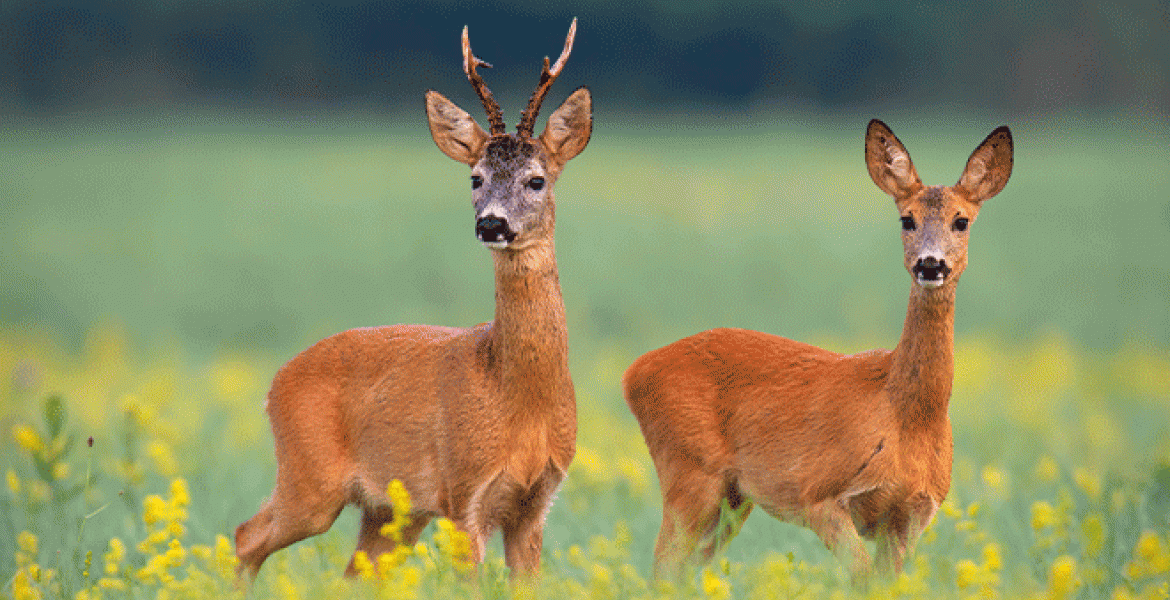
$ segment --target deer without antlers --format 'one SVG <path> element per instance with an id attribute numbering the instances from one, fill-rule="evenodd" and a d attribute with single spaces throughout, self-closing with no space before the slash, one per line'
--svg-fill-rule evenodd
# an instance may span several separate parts
<path id="1" fill-rule="evenodd" d="M 905 148 L 882 121 L 872 120 L 865 136 L 865 159 L 874 183 L 893 198 L 901 216 L 905 266 L 912 278 L 908 311 L 901 339 L 893 351 L 877 350 L 846 356 L 762 332 L 714 328 L 644 354 L 629 367 L 622 379 L 627 402 L 639 423 L 655 465 L 663 495 L 663 520 L 655 551 L 658 574 L 676 575 L 682 564 L 696 558 L 707 559 L 733 536 L 754 505 L 780 519 L 810 527 L 852 571 L 855 580 L 864 581 L 874 568 L 861 538 L 876 538 L 878 571 L 898 571 L 949 490 L 953 440 L 947 411 L 953 376 L 953 314 L 957 282 L 967 263 L 968 225 L 974 221 L 983 201 L 997 194 L 1009 180 L 1013 159 L 1012 139 L 1007 126 L 996 129 L 976 148 L 956 186 L 923 186 Z M 721 519 L 721 505 L 732 509 L 731 519 Z"/>
<path id="2" fill-rule="evenodd" d="M 567 360 L 567 329 L 554 249 L 555 204 L 552 188 L 566 163 L 584 149 L 591 135 L 591 96 L 586 88 L 577 89 L 553 114 L 539 139 L 531 135 L 541 102 L 569 56 L 576 28 L 574 19 L 559 61 L 550 73 L 546 59 L 541 81 L 514 136 L 506 133 L 500 110 L 476 69 L 487 65 L 472 54 L 465 27 L 462 39 L 464 70 L 487 111 L 492 132 L 486 134 L 470 115 L 433 90 L 425 93 L 428 121 L 434 141 L 447 156 L 470 166 L 477 238 L 492 251 L 495 273 L 495 321 L 464 329 L 415 325 L 399 325 L 346 331 L 316 343 L 283 366 L 274 377 L 267 403 L 278 462 L 276 488 L 257 514 L 235 530 L 240 573 L 254 577 L 270 553 L 328 529 L 346 504 L 357 504 L 363 511 L 357 549 L 373 558 L 395 547 L 379 530 L 394 516 L 386 495 L 388 482 L 399 478 L 411 495 L 413 507 L 402 543 L 412 544 L 432 517 L 444 515 L 470 536 L 472 561 L 482 562 L 485 541 L 497 527 L 503 531 L 506 563 L 514 574 L 538 572 L 545 515 L 575 453 L 576 405 Z M 352 559 L 346 574 L 355 573 Z"/>

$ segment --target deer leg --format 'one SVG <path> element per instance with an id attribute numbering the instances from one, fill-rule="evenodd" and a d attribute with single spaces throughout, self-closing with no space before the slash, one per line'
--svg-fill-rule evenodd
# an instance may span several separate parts
<path id="1" fill-rule="evenodd" d="M 681 573 L 682 566 L 694 558 L 701 542 L 711 534 L 718 524 L 721 502 L 725 497 L 726 486 L 721 476 L 697 471 L 676 477 L 666 487 L 664 495 L 663 520 L 655 550 L 655 575 L 661 578 L 677 578 Z M 702 550 L 704 556 L 713 555 L 725 541 L 714 535 Z"/>
<path id="2" fill-rule="evenodd" d="M 728 482 L 726 497 L 726 504 L 721 500 L 716 518 L 702 544 L 700 550 L 703 561 L 710 561 L 716 553 L 737 536 L 754 505 L 740 494 L 734 483 Z"/>
<path id="3" fill-rule="evenodd" d="M 905 514 L 896 509 L 892 509 L 885 522 L 880 526 L 876 536 L 877 547 L 874 570 L 878 573 L 885 574 L 897 573 L 902 570 L 908 547 L 908 520 Z"/>
<path id="4" fill-rule="evenodd" d="M 519 521 L 502 529 L 506 564 L 511 570 L 513 579 L 523 576 L 530 577 L 538 575 L 540 568 L 544 525 L 542 517 L 544 511 L 540 511 L 541 515 Z"/>
<path id="5" fill-rule="evenodd" d="M 330 528 L 345 504 L 345 497 L 340 486 L 320 487 L 283 485 L 278 473 L 278 482 L 272 496 L 252 518 L 236 528 L 236 551 L 239 562 L 237 569 L 237 577 L 255 578 L 262 564 L 270 554 L 305 538 L 322 533 Z M 314 489 L 313 493 L 302 493 L 309 489 Z"/>
<path id="6" fill-rule="evenodd" d="M 359 551 L 365 552 L 371 561 L 376 563 L 377 557 L 387 552 L 393 551 L 399 544 L 381 533 L 382 527 L 393 519 L 393 509 L 389 507 L 366 508 L 363 512 L 361 527 L 355 554 Z M 412 515 L 410 520 L 402 530 L 402 545 L 412 546 L 431 519 L 430 515 L 423 513 Z M 357 574 L 352 557 L 345 571 L 346 577 L 351 577 Z"/>
<path id="7" fill-rule="evenodd" d="M 539 575 L 545 519 L 560 480 L 558 474 L 541 480 L 520 498 L 515 516 L 502 524 L 502 530 L 506 564 L 511 570 L 513 580 L 522 576 L 533 577 Z"/>
<path id="8" fill-rule="evenodd" d="M 933 518 L 939 505 L 926 492 L 919 492 L 892 511 L 887 527 L 878 538 L 877 568 L 886 572 L 901 572 L 906 558 L 913 552 L 914 546 Z"/>
<path id="9" fill-rule="evenodd" d="M 822 540 L 830 551 L 850 570 L 853 582 L 859 584 L 867 580 L 872 570 L 871 559 L 847 509 L 837 498 L 830 498 L 814 504 L 806 508 L 806 518 L 808 525 Z"/>

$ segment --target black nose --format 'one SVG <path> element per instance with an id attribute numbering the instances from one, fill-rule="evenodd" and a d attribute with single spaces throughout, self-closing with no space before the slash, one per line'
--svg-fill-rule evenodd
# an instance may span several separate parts
<path id="1" fill-rule="evenodd" d="M 951 271 L 951 269 L 946 263 L 945 259 L 938 259 L 934 257 L 928 257 L 924 258 L 920 258 L 913 267 L 914 274 L 920 279 L 924 281 L 941 281 L 946 279 Z"/>
<path id="2" fill-rule="evenodd" d="M 477 219 L 476 228 L 476 235 L 483 243 L 495 243 L 502 242 L 509 243 L 513 241 L 515 237 L 515 233 L 509 228 L 507 220 L 501 217 L 488 216 Z"/>

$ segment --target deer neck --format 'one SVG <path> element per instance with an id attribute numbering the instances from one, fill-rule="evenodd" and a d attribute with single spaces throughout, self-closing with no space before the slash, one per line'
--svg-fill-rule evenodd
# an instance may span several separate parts
<path id="1" fill-rule="evenodd" d="M 953 380 L 953 330 L 955 295 L 955 281 L 943 287 L 929 290 L 912 283 L 909 305 L 901 339 L 892 354 L 887 388 L 905 430 L 931 429 L 945 424 Z"/>
<path id="2" fill-rule="evenodd" d="M 530 415 L 547 414 L 550 405 L 563 400 L 565 385 L 570 389 L 567 358 L 567 327 L 552 239 L 535 243 L 521 250 L 493 252 L 495 264 L 495 293 L 496 305 L 491 344 L 502 392 L 507 397 L 515 399 L 520 414 Z"/>

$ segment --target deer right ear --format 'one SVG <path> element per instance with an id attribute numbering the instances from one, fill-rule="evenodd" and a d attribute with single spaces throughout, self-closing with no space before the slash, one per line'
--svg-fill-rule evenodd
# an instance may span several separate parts
<path id="1" fill-rule="evenodd" d="M 1001 126 L 988 135 L 972 154 L 958 184 L 969 192 L 973 201 L 981 202 L 998 194 L 1008 182 L 1013 166 L 1013 140 L 1008 126 Z"/>
<path id="2" fill-rule="evenodd" d="M 442 152 L 456 161 L 473 166 L 479 161 L 489 136 L 474 120 L 469 114 L 435 91 L 427 91 L 426 96 L 426 105 L 429 127 L 434 141 Z"/>
<path id="3" fill-rule="evenodd" d="M 865 158 L 868 170 L 874 183 L 885 192 L 897 199 L 906 197 L 923 186 L 906 149 L 889 128 L 880 120 L 872 119 L 867 129 L 865 145 Z"/>
<path id="4" fill-rule="evenodd" d="M 573 92 L 550 116 L 547 126 L 541 135 L 540 140 L 557 162 L 562 165 L 583 151 L 590 139 L 592 130 L 591 95 L 587 88 L 582 87 Z"/>

